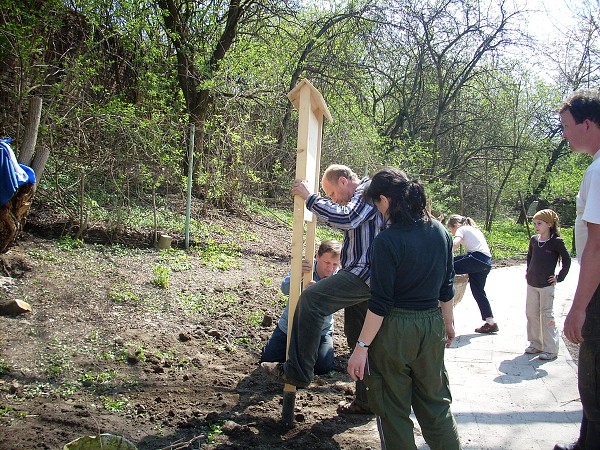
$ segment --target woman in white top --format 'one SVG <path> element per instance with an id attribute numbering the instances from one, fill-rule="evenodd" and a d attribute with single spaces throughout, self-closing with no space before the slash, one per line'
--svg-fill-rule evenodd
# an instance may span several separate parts
<path id="1" fill-rule="evenodd" d="M 492 266 L 491 252 L 483 234 L 473 219 L 454 214 L 450 216 L 446 225 L 453 236 L 453 251 L 461 245 L 465 248 L 466 254 L 454 257 L 454 268 L 456 274 L 468 274 L 471 291 L 480 309 L 482 319 L 485 323 L 474 331 L 478 333 L 494 333 L 500 330 L 495 322 L 490 304 L 485 291 L 486 280 Z"/>

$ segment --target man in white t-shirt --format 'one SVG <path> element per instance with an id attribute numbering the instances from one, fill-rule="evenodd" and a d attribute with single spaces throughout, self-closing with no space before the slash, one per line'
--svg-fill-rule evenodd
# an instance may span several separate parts
<path id="1" fill-rule="evenodd" d="M 576 201 L 577 215 L 575 229 L 576 249 L 580 267 L 579 279 L 572 305 L 564 323 L 564 336 L 572 342 L 580 345 L 578 369 L 578 384 L 583 410 L 580 435 L 576 443 L 564 445 L 556 444 L 554 450 L 600 450 L 600 368 L 597 363 L 600 359 L 600 157 L 600 91 L 582 90 L 574 93 L 565 101 L 559 110 L 563 131 L 563 138 L 568 141 L 572 151 L 590 154 L 594 159 L 585 172 Z"/>

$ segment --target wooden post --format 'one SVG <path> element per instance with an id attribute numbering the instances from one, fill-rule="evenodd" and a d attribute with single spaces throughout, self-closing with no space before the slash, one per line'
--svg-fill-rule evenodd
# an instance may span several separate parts
<path id="1" fill-rule="evenodd" d="M 192 187 L 193 167 L 195 139 L 195 124 L 192 123 L 190 126 L 190 137 L 188 155 L 188 170 L 187 189 L 186 212 L 185 232 L 185 236 L 184 245 L 186 250 L 189 249 L 190 221 L 191 223 L 191 207 Z"/>
<path id="2" fill-rule="evenodd" d="M 325 116 L 329 121 L 333 120 L 321 93 L 308 80 L 303 79 L 288 93 L 288 97 L 298 112 L 298 128 L 296 170 L 296 179 L 306 180 L 313 192 L 318 192 L 319 186 L 320 161 L 323 121 Z M 312 280 L 312 270 L 304 275 L 303 284 L 301 281 L 303 252 L 308 262 L 312 264 L 314 260 L 315 249 L 316 219 L 313 214 L 305 208 L 304 199 L 295 195 L 294 203 L 291 266 L 288 327 L 287 334 L 287 352 L 289 347 L 295 311 L 301 293 L 302 285 L 308 286 Z M 294 420 L 293 414 L 294 410 L 296 386 L 284 384 L 282 421 L 285 426 L 289 427 L 293 426 Z M 304 229 L 306 223 L 306 236 Z"/>

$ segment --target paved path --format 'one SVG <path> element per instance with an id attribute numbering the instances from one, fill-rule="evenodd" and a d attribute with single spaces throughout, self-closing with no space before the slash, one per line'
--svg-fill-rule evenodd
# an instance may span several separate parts
<path id="1" fill-rule="evenodd" d="M 482 335 L 474 332 L 483 322 L 476 304 L 468 287 L 462 300 L 455 308 L 455 324 L 458 337 L 445 356 L 453 398 L 452 410 L 457 421 L 463 450 L 552 450 L 556 442 L 573 443 L 578 435 L 581 416 L 581 405 L 577 388 L 577 368 L 561 338 L 559 357 L 553 361 L 540 361 L 537 356 L 522 353 L 528 344 L 526 336 L 525 298 L 526 294 L 525 265 L 493 269 L 488 277 L 486 288 L 500 331 L 493 335 Z M 554 308 L 556 320 L 562 335 L 563 323 L 571 305 L 579 274 L 579 266 L 574 259 L 569 274 L 556 288 Z M 362 426 L 349 429 L 345 432 L 364 436 L 365 448 L 380 449 L 375 420 L 371 421 Z M 421 436 L 418 424 L 413 416 L 416 442 L 419 450 L 429 449 Z"/>
<path id="2" fill-rule="evenodd" d="M 576 367 L 562 339 L 558 359 L 551 361 L 540 361 L 537 356 L 522 353 L 528 344 L 526 336 L 525 298 L 526 292 L 525 265 L 493 269 L 488 278 L 486 288 L 500 331 L 494 335 L 479 335 L 473 330 L 483 323 L 475 301 L 468 287 L 462 300 L 455 308 L 455 322 L 458 337 L 446 354 L 446 362 L 453 398 L 452 410 L 456 419 L 463 449 L 488 449 L 551 450 L 556 442 L 573 442 L 578 435 L 581 410 L 576 378 Z M 570 307 L 577 282 L 579 267 L 575 259 L 564 282 L 557 285 L 554 307 L 556 320 L 560 331 Z M 429 449 L 419 435 L 417 439 L 419 449 Z"/>

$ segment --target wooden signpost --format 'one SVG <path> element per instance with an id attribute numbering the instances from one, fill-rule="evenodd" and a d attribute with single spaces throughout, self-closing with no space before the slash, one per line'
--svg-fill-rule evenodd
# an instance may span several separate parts
<path id="1" fill-rule="evenodd" d="M 297 145 L 296 172 L 296 179 L 307 180 L 309 189 L 318 193 L 319 185 L 320 161 L 323 122 L 325 116 L 329 121 L 333 120 L 321 94 L 308 80 L 304 79 L 298 83 L 294 89 L 288 93 L 288 97 L 297 111 L 299 115 Z M 302 281 L 302 261 L 303 257 L 312 264 L 314 263 L 315 247 L 316 219 L 312 213 L 307 210 L 303 199 L 296 195 L 294 199 L 293 225 L 288 327 L 287 334 L 287 346 L 288 352 L 294 316 L 299 297 L 303 286 L 308 286 L 312 280 L 313 270 L 305 274 Z M 289 427 L 293 425 L 296 386 L 288 384 L 284 384 L 282 420 L 283 424 Z"/>

